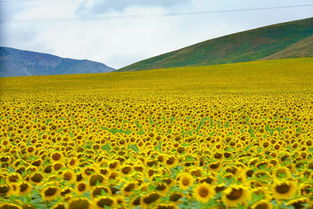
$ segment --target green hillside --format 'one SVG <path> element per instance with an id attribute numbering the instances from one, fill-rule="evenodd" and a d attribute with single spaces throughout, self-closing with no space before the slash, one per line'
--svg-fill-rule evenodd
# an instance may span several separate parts
<path id="1" fill-rule="evenodd" d="M 313 56 L 312 51 L 313 27 L 313 18 L 309 18 L 307 19 L 301 20 L 278 24 L 255 29 L 234 34 L 202 42 L 182 49 L 157 56 L 132 64 L 121 69 L 118 71 L 133 71 L 149 69 L 164 68 L 187 66 L 196 66 L 244 62 L 265 59 L 269 59 L 297 57 L 306 57 Z"/>
<path id="2" fill-rule="evenodd" d="M 313 56 L 313 36 L 311 36 L 309 37 L 304 39 L 290 46 L 285 49 L 274 54 L 264 58 L 265 59 L 280 59 L 285 58 L 304 57 L 308 57 Z"/>

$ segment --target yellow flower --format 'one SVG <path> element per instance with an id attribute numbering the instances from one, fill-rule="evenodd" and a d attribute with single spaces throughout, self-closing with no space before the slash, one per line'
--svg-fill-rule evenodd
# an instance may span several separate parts
<path id="1" fill-rule="evenodd" d="M 55 162 L 60 161 L 62 161 L 63 157 L 63 154 L 59 152 L 52 152 L 51 155 L 51 160 Z"/>
<path id="2" fill-rule="evenodd" d="M 130 182 L 126 184 L 125 184 L 122 189 L 122 193 L 126 196 L 129 196 L 132 192 L 137 186 L 138 185 L 134 182 Z"/>
<path id="3" fill-rule="evenodd" d="M 32 188 L 32 184 L 31 186 L 30 184 L 26 182 L 23 182 L 19 184 L 19 195 L 23 195 L 31 192 Z"/>
<path id="4" fill-rule="evenodd" d="M 65 171 L 64 171 L 62 175 L 63 177 L 63 179 L 64 181 L 69 183 L 70 184 L 74 183 L 76 179 L 76 175 L 73 171 L 69 170 Z"/>
<path id="5" fill-rule="evenodd" d="M 273 184 L 272 189 L 272 193 L 274 198 L 279 200 L 282 199 L 288 199 L 292 198 L 295 194 L 297 189 L 296 184 L 290 181 L 277 181 Z"/>
<path id="6" fill-rule="evenodd" d="M 274 175 L 274 176 L 276 179 L 283 178 L 289 178 L 291 175 L 289 169 L 286 167 L 279 167 L 275 170 Z"/>
<path id="7" fill-rule="evenodd" d="M 139 196 L 140 197 L 135 197 L 135 198 L 131 200 L 131 205 L 132 207 L 136 207 L 141 205 L 141 197 Z"/>
<path id="8" fill-rule="evenodd" d="M 108 187 L 104 186 L 97 186 L 95 187 L 94 187 L 91 193 L 91 196 L 94 198 L 100 196 L 107 195 L 111 195 L 111 191 Z"/>
<path id="9" fill-rule="evenodd" d="M 210 185 L 204 182 L 196 186 L 193 191 L 193 195 L 195 199 L 203 203 L 207 203 L 215 194 L 215 192 L 214 188 Z"/>
<path id="10" fill-rule="evenodd" d="M 63 203 L 59 203 L 55 204 L 52 208 L 53 209 L 66 209 L 66 205 Z"/>
<path id="11" fill-rule="evenodd" d="M 10 194 L 10 191 L 13 189 L 9 186 L 11 185 L 5 184 L 1 184 L 0 187 L 0 196 L 6 196 Z"/>
<path id="12" fill-rule="evenodd" d="M 88 185 L 87 184 L 83 182 L 79 182 L 76 186 L 76 192 L 80 194 L 86 192 L 88 189 Z"/>
<path id="13" fill-rule="evenodd" d="M 178 209 L 178 205 L 177 207 L 176 205 L 171 203 L 167 204 L 162 203 L 158 205 L 154 208 L 157 209 Z"/>
<path id="14" fill-rule="evenodd" d="M 247 201 L 250 200 L 251 195 L 247 187 L 240 185 L 233 185 L 235 186 L 230 186 L 222 192 L 222 200 L 224 204 L 230 207 L 236 207 L 239 205 L 246 205 Z"/>
<path id="15" fill-rule="evenodd" d="M 95 198 L 93 201 L 95 208 L 100 209 L 101 209 L 109 207 L 113 208 L 116 203 L 115 199 L 111 197 L 97 197 L 99 198 Z"/>
<path id="16" fill-rule="evenodd" d="M 41 191 L 41 195 L 43 199 L 48 201 L 56 199 L 59 195 L 60 193 L 59 188 L 54 186 L 49 186 L 45 188 Z"/>
<path id="17" fill-rule="evenodd" d="M 192 175 L 189 173 L 184 173 L 180 175 L 178 180 L 180 188 L 182 189 L 186 189 L 193 184 L 194 180 Z"/>
<path id="18" fill-rule="evenodd" d="M 273 208 L 271 203 L 267 200 L 261 200 L 255 203 L 251 206 L 251 209 L 271 209 Z"/>
<path id="19" fill-rule="evenodd" d="M 149 205 L 155 202 L 161 197 L 159 193 L 155 192 L 151 192 L 153 193 L 149 193 L 143 196 L 142 201 L 143 204 L 145 205 Z"/>
<path id="20" fill-rule="evenodd" d="M 300 197 L 302 198 L 298 198 L 288 201 L 286 204 L 286 206 L 292 206 L 296 209 L 303 209 L 307 207 L 308 202 L 307 198 L 306 198 Z"/>
<path id="21" fill-rule="evenodd" d="M 0 203 L 0 209 L 21 209 L 23 208 L 19 206 L 12 203 Z"/>
<path id="22" fill-rule="evenodd" d="M 101 174 L 92 174 L 91 176 L 90 174 L 89 181 L 89 186 L 98 186 L 98 185 L 103 183 L 105 181 L 105 177 Z"/>
<path id="23" fill-rule="evenodd" d="M 77 199 L 72 199 L 69 203 L 67 209 L 93 209 L 92 203 L 86 198 L 75 198 Z"/>
<path id="24" fill-rule="evenodd" d="M 39 173 L 34 173 L 30 178 L 31 182 L 35 184 L 39 184 L 43 181 L 44 177 L 43 174 L 42 174 L 38 172 Z"/>

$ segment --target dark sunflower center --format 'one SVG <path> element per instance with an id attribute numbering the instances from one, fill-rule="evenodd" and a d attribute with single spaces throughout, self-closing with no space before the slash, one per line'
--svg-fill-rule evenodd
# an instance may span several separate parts
<path id="1" fill-rule="evenodd" d="M 169 165 L 170 165 L 174 163 L 175 162 L 175 158 L 171 157 L 165 162 Z"/>
<path id="2" fill-rule="evenodd" d="M 105 193 L 109 193 L 109 190 L 107 188 L 103 187 L 99 187 L 95 189 L 94 190 L 92 193 L 94 197 L 99 196 Z"/>
<path id="3" fill-rule="evenodd" d="M 0 186 L 0 194 L 4 194 L 8 192 L 9 191 L 9 187 L 7 185 L 4 185 Z"/>
<path id="4" fill-rule="evenodd" d="M 290 186 L 288 184 L 284 183 L 282 184 L 275 187 L 275 188 L 278 193 L 283 194 L 288 193 L 290 189 Z"/>
<path id="5" fill-rule="evenodd" d="M 159 199 L 160 195 L 156 193 L 152 193 L 154 194 L 151 194 L 143 198 L 143 200 L 146 204 L 150 204 L 154 202 Z"/>
<path id="6" fill-rule="evenodd" d="M 140 205 L 140 197 L 139 197 L 135 199 L 134 199 L 132 203 L 135 207 L 136 206 Z"/>
<path id="7" fill-rule="evenodd" d="M 161 191 L 165 190 L 167 187 L 165 184 L 159 184 L 156 188 L 156 190 Z"/>
<path id="8" fill-rule="evenodd" d="M 43 178 L 44 177 L 40 174 L 34 174 L 31 178 L 31 179 L 33 182 L 37 182 L 37 183 L 41 181 Z"/>
<path id="9" fill-rule="evenodd" d="M 125 167 L 122 169 L 122 173 L 127 174 L 131 171 L 131 167 L 127 167 L 129 166 Z"/>
<path id="10" fill-rule="evenodd" d="M 198 192 L 201 197 L 203 197 L 203 198 L 208 196 L 209 194 L 209 190 L 207 188 L 203 187 L 202 186 L 199 190 L 199 192 Z"/>
<path id="11" fill-rule="evenodd" d="M 268 209 L 269 207 L 267 203 L 262 203 L 258 204 L 255 208 L 256 209 Z"/>
<path id="12" fill-rule="evenodd" d="M 20 192 L 23 192 L 27 190 L 29 186 L 26 184 L 24 183 L 20 185 Z"/>
<path id="13" fill-rule="evenodd" d="M 188 186 L 190 184 L 190 180 L 187 178 L 183 178 L 182 183 L 184 186 Z"/>
<path id="14" fill-rule="evenodd" d="M 52 155 L 52 159 L 56 161 L 60 160 L 61 159 L 61 155 L 59 153 L 55 153 Z"/>
<path id="15" fill-rule="evenodd" d="M 79 184 L 78 187 L 79 192 L 80 191 L 84 191 L 86 189 L 86 185 L 83 183 L 84 184 Z"/>
<path id="16" fill-rule="evenodd" d="M 68 172 L 69 173 L 65 173 L 64 176 L 64 180 L 67 180 L 68 181 L 72 179 L 72 174 Z"/>
<path id="17" fill-rule="evenodd" d="M 14 175 L 13 175 L 9 177 L 9 181 L 12 182 L 17 182 L 18 180 L 18 176 Z"/>
<path id="18" fill-rule="evenodd" d="M 133 183 L 131 183 L 125 187 L 125 191 L 128 192 L 132 191 L 135 187 L 135 184 Z"/>
<path id="19" fill-rule="evenodd" d="M 101 183 L 104 181 L 104 177 L 101 175 L 94 175 L 92 176 L 91 176 L 90 180 L 90 184 L 91 186 L 95 186 L 96 184 Z"/>
<path id="20" fill-rule="evenodd" d="M 45 190 L 45 194 L 44 192 L 45 196 L 53 196 L 57 191 L 57 189 L 55 188 L 47 188 L 49 189 Z"/>
<path id="21" fill-rule="evenodd" d="M 239 199 L 242 195 L 243 194 L 243 190 L 242 188 L 236 189 L 233 188 L 230 194 L 226 195 L 227 199 L 231 200 L 235 200 Z"/>
<path id="22" fill-rule="evenodd" d="M 89 208 L 89 204 L 87 200 L 76 200 L 72 202 L 71 202 L 69 206 L 69 209 L 87 209 Z"/>
<path id="23" fill-rule="evenodd" d="M 182 195 L 178 193 L 175 193 L 170 196 L 170 201 L 174 202 L 180 200 L 178 199 L 182 198 Z"/>
<path id="24" fill-rule="evenodd" d="M 112 206 L 113 202 L 113 200 L 109 198 L 102 198 L 104 199 L 100 199 L 97 203 L 97 205 L 103 208 L 106 206 Z"/>

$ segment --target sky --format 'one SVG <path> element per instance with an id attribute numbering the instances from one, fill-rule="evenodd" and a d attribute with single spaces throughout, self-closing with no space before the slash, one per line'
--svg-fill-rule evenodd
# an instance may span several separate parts
<path id="1" fill-rule="evenodd" d="M 117 69 L 147 58 L 185 47 L 199 42 L 229 34 L 272 24 L 312 17 L 313 7 L 238 12 L 177 16 L 166 16 L 166 14 L 205 11 L 227 10 L 284 6 L 308 4 L 312 4 L 312 0 L 265 0 L 261 1 L 251 0 L 0 0 L 0 20 L 25 20 L 21 23 L 0 22 L 0 45 L 20 49 L 48 53 L 63 57 L 78 59 L 86 59 L 101 62 Z M 100 21 L 61 21 L 41 22 L 27 21 L 31 19 L 68 18 L 78 18 L 82 19 L 88 17 L 105 17 Z M 130 18 L 133 14 L 137 18 Z"/>

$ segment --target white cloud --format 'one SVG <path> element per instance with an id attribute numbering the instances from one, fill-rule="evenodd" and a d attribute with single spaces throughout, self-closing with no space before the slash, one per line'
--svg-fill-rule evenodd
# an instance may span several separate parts
<path id="1" fill-rule="evenodd" d="M 313 7 L 308 8 L 232 13 L 225 13 L 205 15 L 170 17 L 163 17 L 132 19 L 77 22 L 62 22 L 2 24 L 1 29 L 3 33 L 2 45 L 23 49 L 49 53 L 70 58 L 95 60 L 117 68 L 124 66 L 143 59 L 212 38 L 269 24 L 304 18 L 311 16 Z M 185 3 L 167 5 L 165 0 L 155 4 L 149 4 L 138 0 L 136 4 L 125 4 L 123 8 L 107 11 L 100 15 L 134 15 L 165 14 L 171 12 L 183 12 L 211 10 L 239 9 L 244 8 L 278 6 L 311 3 L 308 1 L 285 0 L 281 1 L 265 0 L 258 4 L 249 0 L 213 0 L 199 0 L 181 1 Z M 77 12 L 84 5 L 86 15 L 97 15 L 91 12 L 98 0 L 87 0 L 49 1 L 32 3 L 25 7 L 17 9 L 14 13 L 6 14 L 12 18 L 41 18 L 64 17 L 78 17 L 83 14 L 82 10 Z M 112 4 L 112 8 L 117 6 Z"/>

